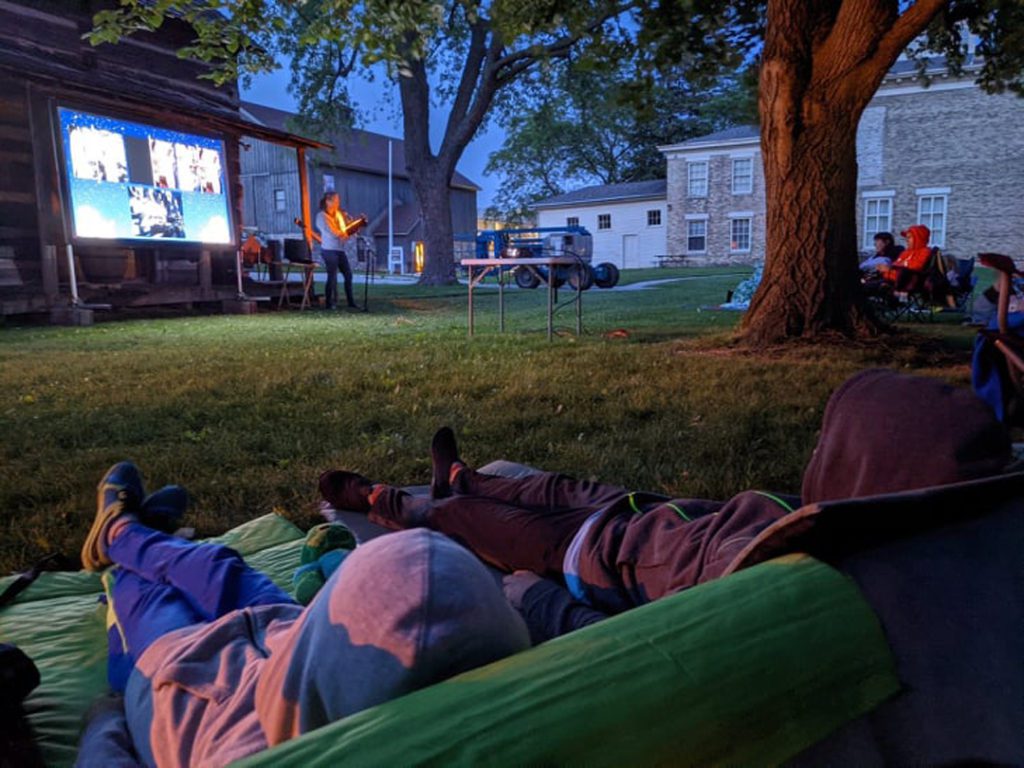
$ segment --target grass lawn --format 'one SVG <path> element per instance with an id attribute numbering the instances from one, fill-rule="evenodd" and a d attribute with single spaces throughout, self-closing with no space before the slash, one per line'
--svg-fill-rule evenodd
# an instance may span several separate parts
<path id="1" fill-rule="evenodd" d="M 848 375 L 865 366 L 888 365 L 921 370 L 966 383 L 972 331 L 953 324 L 914 327 L 929 338 L 844 347 L 792 347 L 757 355 L 732 348 L 728 339 L 740 315 L 701 309 L 720 302 L 738 280 L 735 269 L 659 269 L 625 274 L 626 282 L 663 278 L 684 278 L 646 291 L 592 291 L 585 294 L 585 335 L 545 341 L 544 291 L 507 293 L 508 334 L 497 335 L 496 298 L 480 290 L 476 340 L 466 340 L 465 288 L 376 287 L 370 313 L 272 312 L 255 316 L 214 316 L 102 323 L 90 328 L 7 327 L 0 330 L 0 526 L 0 573 L 25 566 L 45 552 L 58 550 L 75 557 L 94 513 L 96 482 L 111 463 L 130 457 L 142 467 L 149 486 L 181 481 L 194 495 L 192 522 L 203 536 L 275 509 L 304 524 L 315 519 L 317 474 L 327 468 L 343 466 L 392 483 L 424 483 L 429 478 L 428 443 L 438 425 L 451 424 L 461 439 L 465 458 L 476 464 L 502 457 L 634 487 L 687 496 L 723 497 L 750 486 L 796 492 L 830 390 Z M 569 306 L 556 319 L 562 329 L 574 326 Z M 625 339 L 605 336 L 615 328 L 629 332 Z"/>

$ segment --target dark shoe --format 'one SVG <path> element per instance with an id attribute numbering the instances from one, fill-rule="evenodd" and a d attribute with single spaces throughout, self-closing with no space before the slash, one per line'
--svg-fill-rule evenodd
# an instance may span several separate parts
<path id="1" fill-rule="evenodd" d="M 319 489 L 322 496 L 333 508 L 340 510 L 347 510 L 368 513 L 370 509 L 369 495 L 372 488 L 372 482 L 360 474 L 341 470 L 333 470 L 322 473 L 319 480 Z"/>
<path id="2" fill-rule="evenodd" d="M 140 522 L 153 529 L 167 533 L 173 533 L 180 528 L 181 522 L 188 507 L 189 499 L 187 492 L 184 488 L 178 485 L 168 485 L 152 493 L 143 500 L 138 515 Z"/>
<path id="3" fill-rule="evenodd" d="M 439 429 L 433 437 L 431 445 L 432 476 L 430 486 L 430 494 L 432 499 L 439 499 L 446 498 L 451 495 L 451 488 L 449 480 L 452 465 L 457 462 L 462 462 L 459 458 L 456 440 L 453 431 L 446 426 Z"/>
<path id="4" fill-rule="evenodd" d="M 81 551 L 81 557 L 84 568 L 90 571 L 100 571 L 111 564 L 107 551 L 107 535 L 111 524 L 118 518 L 127 514 L 133 514 L 138 511 L 144 496 L 144 489 L 138 468 L 132 462 L 124 461 L 111 467 L 98 485 L 96 516 Z"/>

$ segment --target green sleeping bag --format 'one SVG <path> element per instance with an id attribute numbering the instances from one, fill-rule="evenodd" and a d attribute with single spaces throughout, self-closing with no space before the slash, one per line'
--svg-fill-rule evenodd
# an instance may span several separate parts
<path id="1" fill-rule="evenodd" d="M 246 766 L 462 764 L 622 764 L 723 765 L 776 763 L 792 756 L 898 691 L 891 656 L 876 618 L 851 581 L 826 565 L 807 557 L 791 555 L 618 616 L 484 668 L 355 715 L 243 761 Z M 0 641 L 18 644 L 39 666 L 43 681 L 25 705 L 48 766 L 71 766 L 83 714 L 94 697 L 105 689 L 106 640 L 98 577 L 84 573 L 45 574 L 0 613 Z M 282 518 L 267 514 L 216 539 L 239 550 L 248 561 L 286 589 L 299 562 L 303 533 Z"/>
<path id="2" fill-rule="evenodd" d="M 535 765 L 619 766 L 623 765 L 722 766 L 778 764 L 899 691 L 890 653 L 877 620 L 851 580 L 816 560 L 797 555 L 781 558 L 617 616 L 509 658 L 350 717 L 236 764 L 248 768 L 276 766 Z"/>

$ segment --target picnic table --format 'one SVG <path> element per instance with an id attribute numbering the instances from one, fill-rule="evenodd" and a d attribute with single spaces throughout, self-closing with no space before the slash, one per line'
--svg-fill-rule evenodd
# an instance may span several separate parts
<path id="1" fill-rule="evenodd" d="M 555 267 L 562 266 L 571 266 L 578 263 L 578 258 L 562 256 L 551 256 L 549 257 L 517 258 L 474 258 L 462 259 L 460 264 L 467 269 L 468 281 L 468 334 L 472 338 L 474 334 L 474 290 L 489 273 L 497 271 L 498 281 L 499 332 L 505 331 L 504 307 L 504 267 L 527 267 L 548 287 L 547 315 L 547 337 L 550 342 L 553 336 L 553 317 L 555 310 L 557 290 L 554 277 Z M 576 335 L 582 335 L 582 286 L 578 282 L 576 292 Z M 546 273 L 536 268 L 546 267 Z M 473 273 L 478 267 L 480 272 Z"/>

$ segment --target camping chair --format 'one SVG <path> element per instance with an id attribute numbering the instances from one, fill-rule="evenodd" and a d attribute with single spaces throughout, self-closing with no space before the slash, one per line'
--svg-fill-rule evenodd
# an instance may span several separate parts
<path id="1" fill-rule="evenodd" d="M 936 310 L 964 312 L 969 305 L 976 279 L 974 273 L 974 259 L 956 259 L 944 256 L 938 247 L 933 247 L 927 265 L 921 271 L 901 269 L 895 282 L 884 280 L 865 281 L 864 286 L 869 300 L 881 318 L 890 323 L 904 318 L 922 321 L 933 321 Z"/>
<path id="2" fill-rule="evenodd" d="M 970 309 L 971 301 L 978 277 L 974 274 L 975 261 L 973 257 L 965 259 L 957 258 L 953 259 L 954 264 L 953 268 L 954 278 L 951 282 L 952 294 L 956 303 L 956 310 L 960 312 L 966 312 Z"/>
<path id="3" fill-rule="evenodd" d="M 978 258 L 983 265 L 998 272 L 998 300 L 995 326 L 980 330 L 976 339 L 972 367 L 972 384 L 977 394 L 992 406 L 998 418 L 1005 423 L 1024 427 L 1024 338 L 1020 335 L 1024 325 L 1024 315 L 1009 312 L 1010 299 L 1014 292 L 1014 277 L 1024 277 L 1010 256 L 983 252 Z"/>

